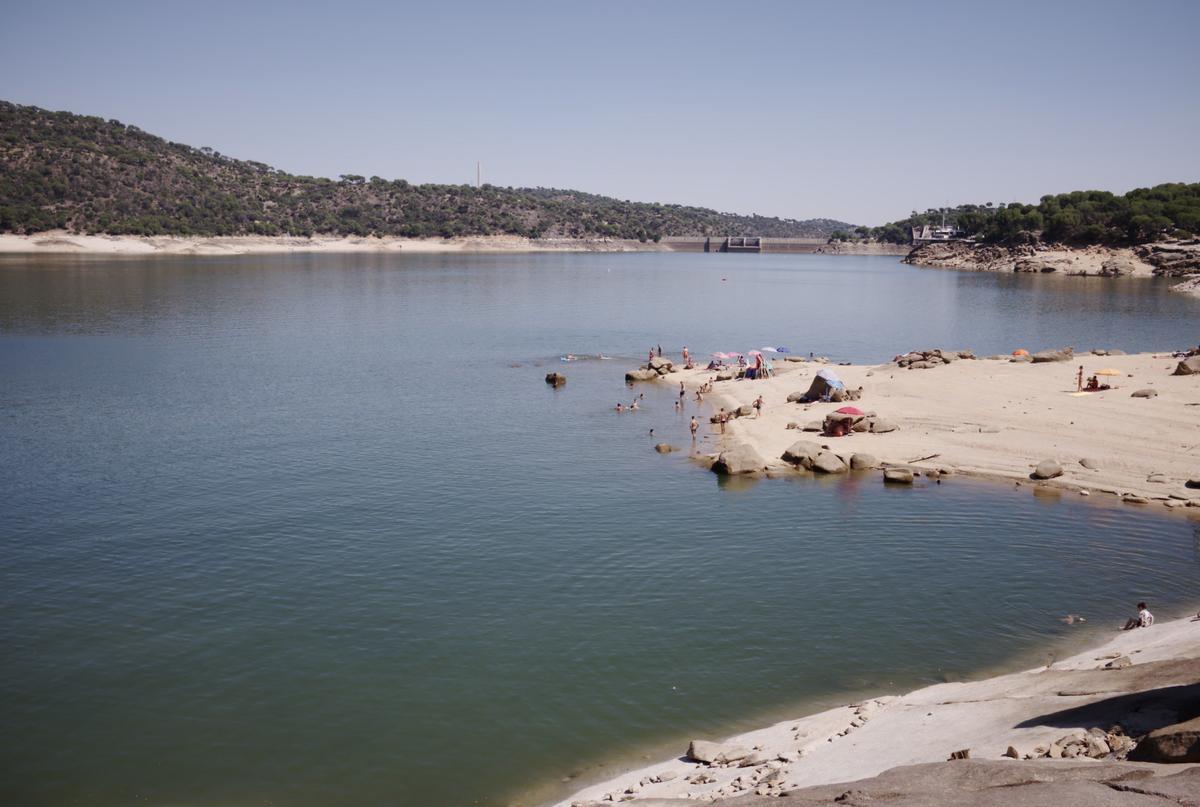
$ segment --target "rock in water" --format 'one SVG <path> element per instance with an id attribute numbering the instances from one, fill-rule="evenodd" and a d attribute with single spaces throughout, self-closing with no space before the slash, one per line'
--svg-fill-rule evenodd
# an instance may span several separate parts
<path id="1" fill-rule="evenodd" d="M 1191 356 L 1180 361 L 1172 375 L 1183 375 L 1200 374 L 1200 356 Z"/>
<path id="2" fill-rule="evenodd" d="M 650 381 L 658 378 L 659 374 L 653 370 L 645 369 L 634 369 L 626 372 L 625 379 L 627 383 L 639 381 Z"/>
<path id="3" fill-rule="evenodd" d="M 1139 741 L 1135 749 L 1129 753 L 1128 760 L 1139 761 L 1165 763 L 1187 763 L 1200 762 L 1200 716 L 1188 721 L 1156 729 Z"/>
<path id="4" fill-rule="evenodd" d="M 884 470 L 884 483 L 913 485 L 914 475 L 911 470 L 902 468 L 889 468 Z"/>
<path id="5" fill-rule="evenodd" d="M 712 467 L 712 471 L 719 474 L 732 475 L 755 473 L 765 469 L 766 463 L 754 448 L 747 444 L 739 444 L 728 450 L 721 453 Z"/>
<path id="6" fill-rule="evenodd" d="M 554 387 L 559 387 L 565 385 L 566 381 L 567 381 L 566 376 L 556 372 L 552 372 L 547 374 L 545 378 L 546 383 L 551 385 Z"/>
<path id="7" fill-rule="evenodd" d="M 677 449 L 669 444 L 665 443 L 660 443 L 655 445 L 655 450 L 659 453 L 663 454 L 670 453 Z"/>
<path id="8" fill-rule="evenodd" d="M 856 453 L 851 457 L 850 464 L 851 469 L 856 470 L 862 470 L 875 468 L 879 465 L 879 461 L 874 455 L 863 453 Z"/>
<path id="9" fill-rule="evenodd" d="M 846 465 L 840 457 L 831 451 L 827 450 L 821 450 L 812 462 L 812 471 L 827 474 L 837 474 L 844 473 L 848 470 Z"/>
<path id="10" fill-rule="evenodd" d="M 1056 461 L 1047 459 L 1039 463 L 1032 474 L 1032 478 L 1044 480 L 1055 478 L 1063 474 L 1063 469 Z"/>

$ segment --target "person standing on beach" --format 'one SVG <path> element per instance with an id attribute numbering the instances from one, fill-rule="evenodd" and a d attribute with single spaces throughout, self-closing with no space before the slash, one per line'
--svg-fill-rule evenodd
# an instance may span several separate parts
<path id="1" fill-rule="evenodd" d="M 756 418 L 761 417 L 761 413 L 763 406 L 764 401 L 761 395 L 754 401 L 753 406 L 756 411 Z"/>
<path id="2" fill-rule="evenodd" d="M 654 350 L 652 346 L 648 352 L 648 362 L 652 362 L 655 357 Z"/>
<path id="3" fill-rule="evenodd" d="M 685 396 L 685 389 L 684 384 L 681 380 L 679 387 L 679 399 L 681 403 Z"/>
<path id="4" fill-rule="evenodd" d="M 658 357 L 662 357 L 662 349 L 661 344 L 660 344 L 656 346 L 657 351 L 657 355 Z"/>
<path id="5" fill-rule="evenodd" d="M 1137 603 L 1138 615 L 1128 620 L 1123 629 L 1128 630 L 1139 628 L 1146 628 L 1151 627 L 1154 623 L 1154 615 L 1149 611 L 1146 602 Z"/>
<path id="6" fill-rule="evenodd" d="M 690 355 L 687 346 L 684 346 L 682 350 L 682 355 L 685 366 L 690 363 Z"/>
<path id="7" fill-rule="evenodd" d="M 697 420 L 694 415 L 691 419 L 689 426 L 693 442 L 695 441 L 697 432 L 699 425 Z"/>

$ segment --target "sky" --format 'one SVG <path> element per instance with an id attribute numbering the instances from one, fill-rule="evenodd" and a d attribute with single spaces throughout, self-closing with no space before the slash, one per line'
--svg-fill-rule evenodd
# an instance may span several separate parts
<path id="1" fill-rule="evenodd" d="M 634 200 L 703 205 L 725 211 L 802 218 L 825 217 L 872 225 L 905 217 L 910 211 L 966 202 L 1035 202 L 1044 194 L 1091 188 L 1119 192 L 1169 181 L 1200 181 L 1200 0 L 941 2 L 664 1 L 422 2 L 357 0 L 264 2 L 0 0 L 0 100 L 122 120 L 162 137 L 302 174 L 334 177 L 346 173 L 440 183 L 474 183 L 477 160 L 491 184 L 571 188 Z"/>

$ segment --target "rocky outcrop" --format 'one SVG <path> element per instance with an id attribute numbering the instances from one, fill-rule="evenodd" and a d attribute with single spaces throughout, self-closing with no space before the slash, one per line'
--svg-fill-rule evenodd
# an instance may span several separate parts
<path id="1" fill-rule="evenodd" d="M 963 807 L 968 804 L 996 807 L 1193 807 L 1199 803 L 1194 794 L 1200 791 L 1200 768 L 1178 769 L 1135 762 L 1036 760 L 1025 761 L 965 759 L 892 768 L 876 777 L 845 783 L 812 786 L 789 790 L 783 802 L 812 807 Z M 781 803 L 777 796 L 752 795 L 714 801 L 718 807 L 773 807 Z M 655 801 L 656 807 L 684 802 Z"/>
<path id="2" fill-rule="evenodd" d="M 747 444 L 738 444 L 720 454 L 712 466 L 712 472 L 724 475 L 737 475 L 755 473 L 764 470 L 767 463 L 755 449 Z"/>
<path id="3" fill-rule="evenodd" d="M 976 359 L 972 350 L 947 350 L 939 349 L 917 350 L 896 356 L 893 360 L 898 366 L 910 369 L 928 369 L 950 363 L 962 359 Z"/>
<path id="4" fill-rule="evenodd" d="M 1127 757 L 1131 760 L 1162 763 L 1193 763 L 1200 762 L 1200 717 L 1188 721 L 1164 727 L 1154 730 L 1139 740 L 1136 747 Z M 1197 802 L 1200 802 L 1200 783 L 1198 781 Z"/>
<path id="5" fill-rule="evenodd" d="M 1166 277 L 1179 277 L 1200 274 L 1200 240 L 1155 243 L 1138 246 L 1133 250 L 1141 260 L 1151 264 L 1155 275 Z"/>
<path id="6" fill-rule="evenodd" d="M 625 381 L 629 383 L 641 381 L 651 381 L 658 378 L 659 374 L 655 371 L 643 368 L 627 371 L 625 375 Z"/>
<path id="7" fill-rule="evenodd" d="M 1046 350 L 1037 352 L 1031 355 L 1031 359 L 1033 363 L 1040 363 L 1070 361 L 1074 358 L 1074 350 L 1070 346 L 1059 350 Z"/>

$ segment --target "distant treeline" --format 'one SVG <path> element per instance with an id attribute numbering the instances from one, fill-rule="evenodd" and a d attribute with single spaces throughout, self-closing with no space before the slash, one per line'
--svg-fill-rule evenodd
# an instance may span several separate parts
<path id="1" fill-rule="evenodd" d="M 30 233 L 61 228 L 78 232 L 147 235 L 382 235 L 424 237 L 507 234 L 531 237 L 605 237 L 651 241 L 666 236 L 750 236 L 823 238 L 853 225 L 828 219 L 798 220 L 728 214 L 697 207 L 632 202 L 570 190 L 433 185 L 346 174 L 337 180 L 288 174 L 258 162 L 232 159 L 209 148 L 197 148 L 168 141 L 121 122 L 0 102 L 0 231 Z"/>
<path id="2" fill-rule="evenodd" d="M 944 215 L 947 224 L 986 242 L 1018 243 L 1038 240 L 1076 245 L 1104 244 L 1109 245 L 1139 244 L 1169 238 L 1189 238 L 1200 232 L 1200 183 L 1168 183 L 1119 195 L 1104 191 L 1080 191 L 1043 197 L 1038 204 L 963 205 L 945 210 L 928 210 L 924 213 L 914 212 L 906 219 L 876 227 L 862 227 L 834 232 L 834 240 L 867 239 L 896 243 L 909 243 L 913 226 L 929 225 L 940 226 Z"/>

